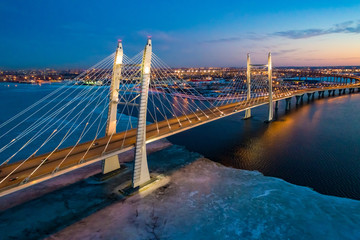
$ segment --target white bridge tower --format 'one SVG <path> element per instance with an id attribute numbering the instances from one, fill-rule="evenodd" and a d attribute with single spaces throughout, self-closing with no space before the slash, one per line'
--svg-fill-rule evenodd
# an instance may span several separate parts
<path id="1" fill-rule="evenodd" d="M 268 64 L 251 64 L 250 59 L 250 54 L 247 54 L 247 81 L 246 79 L 247 87 L 247 100 L 248 102 L 251 98 L 251 71 L 252 67 L 267 67 L 268 77 L 268 85 L 269 97 L 268 95 L 269 101 L 269 113 L 267 122 L 268 121 L 269 122 L 273 120 L 274 111 L 273 100 L 272 77 L 272 62 L 271 53 L 269 53 L 268 56 Z M 251 116 L 251 109 L 249 108 L 250 109 L 246 109 L 244 119 L 250 118 Z"/>
<path id="2" fill-rule="evenodd" d="M 150 37 L 148 38 L 147 43 L 144 50 L 141 68 L 141 83 L 139 111 L 138 120 L 136 140 L 135 153 L 135 158 L 133 176 L 132 185 L 134 188 L 139 186 L 145 183 L 150 180 L 150 176 L 148 168 L 146 149 L 146 119 L 148 98 L 151 70 L 152 45 Z"/>
<path id="3" fill-rule="evenodd" d="M 113 73 L 110 88 L 110 101 L 109 105 L 107 123 L 105 135 L 110 136 L 116 133 L 117 115 L 117 108 L 119 99 L 118 96 L 118 91 L 121 78 L 122 67 L 123 57 L 123 49 L 121 41 L 119 40 L 115 56 L 113 69 Z M 102 170 L 103 174 L 108 173 L 120 168 L 119 160 L 118 159 L 118 155 L 114 155 L 102 161 Z"/>
<path id="4" fill-rule="evenodd" d="M 273 120 L 273 111 L 274 113 L 273 98 L 272 81 L 272 62 L 271 53 L 269 53 L 268 56 L 268 81 L 269 87 L 269 113 L 268 120 L 269 122 Z"/>
<path id="5" fill-rule="evenodd" d="M 247 102 L 248 100 L 248 103 L 251 98 L 251 66 L 250 55 L 248 52 L 247 57 L 247 74 L 246 72 L 247 78 L 246 82 L 247 84 Z M 244 119 L 247 119 L 251 117 L 251 109 L 249 108 L 245 110 L 245 115 Z"/>

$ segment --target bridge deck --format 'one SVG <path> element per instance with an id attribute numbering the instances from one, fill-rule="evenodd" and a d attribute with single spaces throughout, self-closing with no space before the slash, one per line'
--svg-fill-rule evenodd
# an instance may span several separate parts
<path id="1" fill-rule="evenodd" d="M 44 154 L 30 158 L 26 162 L 20 161 L 10 164 L 4 165 L 0 167 L 0 181 L 14 170 L 10 177 L 0 184 L 0 196 L 8 192 L 13 188 L 23 188 L 22 186 L 42 181 L 49 177 L 67 172 L 70 169 L 75 166 L 81 167 L 93 162 L 101 160 L 113 155 L 129 150 L 133 148 L 136 140 L 136 129 L 132 129 L 128 131 L 114 134 L 109 141 L 109 137 L 98 138 L 95 142 L 91 141 L 80 144 L 75 147 L 70 147 L 55 151 L 31 177 L 28 184 L 19 185 L 25 178 L 29 176 L 50 153 Z M 245 101 L 228 104 L 220 107 L 196 112 L 198 113 L 179 117 L 147 125 L 147 142 L 151 142 L 189 129 L 245 110 L 249 108 L 253 108 L 261 105 L 268 104 L 268 96 L 264 96 Z M 298 95 L 320 91 L 341 89 L 354 88 L 360 88 L 360 84 L 351 84 L 342 86 L 319 88 L 313 88 L 294 91 L 291 95 L 282 95 L 273 97 L 273 101 L 277 101 Z M 61 163 L 61 165 L 55 175 L 53 171 Z M 80 164 L 81 158 L 83 160 Z"/>

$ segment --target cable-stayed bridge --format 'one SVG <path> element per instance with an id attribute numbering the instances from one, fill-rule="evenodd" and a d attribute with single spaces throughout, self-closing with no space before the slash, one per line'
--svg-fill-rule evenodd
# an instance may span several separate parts
<path id="1" fill-rule="evenodd" d="M 277 77 L 273 76 L 271 53 L 266 64 L 252 64 L 248 55 L 246 72 L 240 72 L 230 79 L 220 80 L 213 84 L 204 86 L 187 81 L 177 74 L 152 52 L 152 39 L 148 39 L 145 49 L 130 59 L 123 52 L 122 42 L 118 42 L 117 51 L 87 70 L 71 81 L 68 81 L 49 94 L 8 120 L 0 124 L 0 196 L 8 194 L 98 161 L 103 161 L 102 167 L 105 174 L 120 168 L 118 154 L 135 148 L 135 158 L 132 183 L 134 188 L 144 184 L 150 180 L 146 154 L 146 144 L 221 118 L 244 111 L 246 119 L 251 117 L 251 109 L 263 105 L 268 105 L 268 121 L 272 121 L 274 112 L 280 100 L 286 100 L 286 108 L 290 107 L 291 98 L 296 96 L 296 103 L 302 102 L 304 94 L 313 99 L 316 92 L 323 97 L 327 91 L 329 96 L 334 96 L 337 90 L 339 94 L 360 90 L 359 77 L 350 75 L 332 74 L 325 74 L 317 72 L 278 71 Z M 312 84 L 293 84 L 283 79 L 288 76 L 292 79 L 306 79 L 311 77 L 321 79 Z"/>

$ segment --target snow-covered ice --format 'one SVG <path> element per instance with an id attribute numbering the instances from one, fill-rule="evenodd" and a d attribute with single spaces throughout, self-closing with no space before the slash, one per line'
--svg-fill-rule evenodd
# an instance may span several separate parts
<path id="1" fill-rule="evenodd" d="M 150 194 L 133 196 L 122 202 L 117 202 L 50 236 L 49 239 L 328 239 L 360 239 L 360 202 L 349 199 L 322 195 L 308 188 L 290 184 L 280 179 L 264 176 L 258 172 L 235 169 L 223 166 L 202 158 L 174 172 L 156 184 Z"/>

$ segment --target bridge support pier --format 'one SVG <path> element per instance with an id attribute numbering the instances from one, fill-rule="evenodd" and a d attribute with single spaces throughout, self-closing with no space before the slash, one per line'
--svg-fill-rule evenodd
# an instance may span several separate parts
<path id="1" fill-rule="evenodd" d="M 311 93 L 307 93 L 307 101 L 309 102 L 311 99 Z"/>
<path id="2" fill-rule="evenodd" d="M 118 94 L 118 90 L 120 83 L 122 67 L 123 55 L 123 50 L 121 41 L 119 41 L 116 52 L 114 62 L 112 79 L 110 87 L 110 94 L 108 114 L 106 130 L 105 135 L 108 136 L 112 136 L 116 131 L 117 116 Z M 120 168 L 119 160 L 117 155 L 108 158 L 102 161 L 102 173 L 105 174 L 116 170 Z"/>
<path id="3" fill-rule="evenodd" d="M 245 119 L 243 120 L 251 118 L 251 109 L 250 108 L 245 110 L 245 115 L 243 119 Z"/>
<path id="4" fill-rule="evenodd" d="M 247 100 L 248 102 L 251 98 L 251 68 L 250 55 L 248 52 L 247 57 Z M 244 119 L 252 118 L 251 117 L 251 110 L 250 108 L 245 110 L 245 115 Z"/>
<path id="5" fill-rule="evenodd" d="M 315 92 L 311 93 L 307 93 L 308 101 L 309 103 L 310 99 L 312 102 L 314 100 Z"/>
<path id="6" fill-rule="evenodd" d="M 141 68 L 141 89 L 140 96 L 139 115 L 138 119 L 136 139 L 135 150 L 135 159 L 133 173 L 132 185 L 134 188 L 139 186 L 149 181 L 150 179 L 150 174 L 148 168 L 146 148 L 146 119 L 148 98 L 150 79 L 151 58 L 152 54 L 152 48 L 151 39 L 149 38 L 145 47 L 144 51 L 143 60 Z"/>
<path id="7" fill-rule="evenodd" d="M 275 104 L 275 111 L 279 110 L 278 109 L 279 101 L 276 101 Z"/>
<path id="8" fill-rule="evenodd" d="M 303 96 L 305 95 L 297 95 L 295 96 L 296 98 L 296 105 L 302 104 L 303 102 Z"/>
<path id="9" fill-rule="evenodd" d="M 286 98 L 285 101 L 286 105 L 285 103 L 285 110 L 288 111 L 290 110 L 291 106 L 291 98 Z"/>

